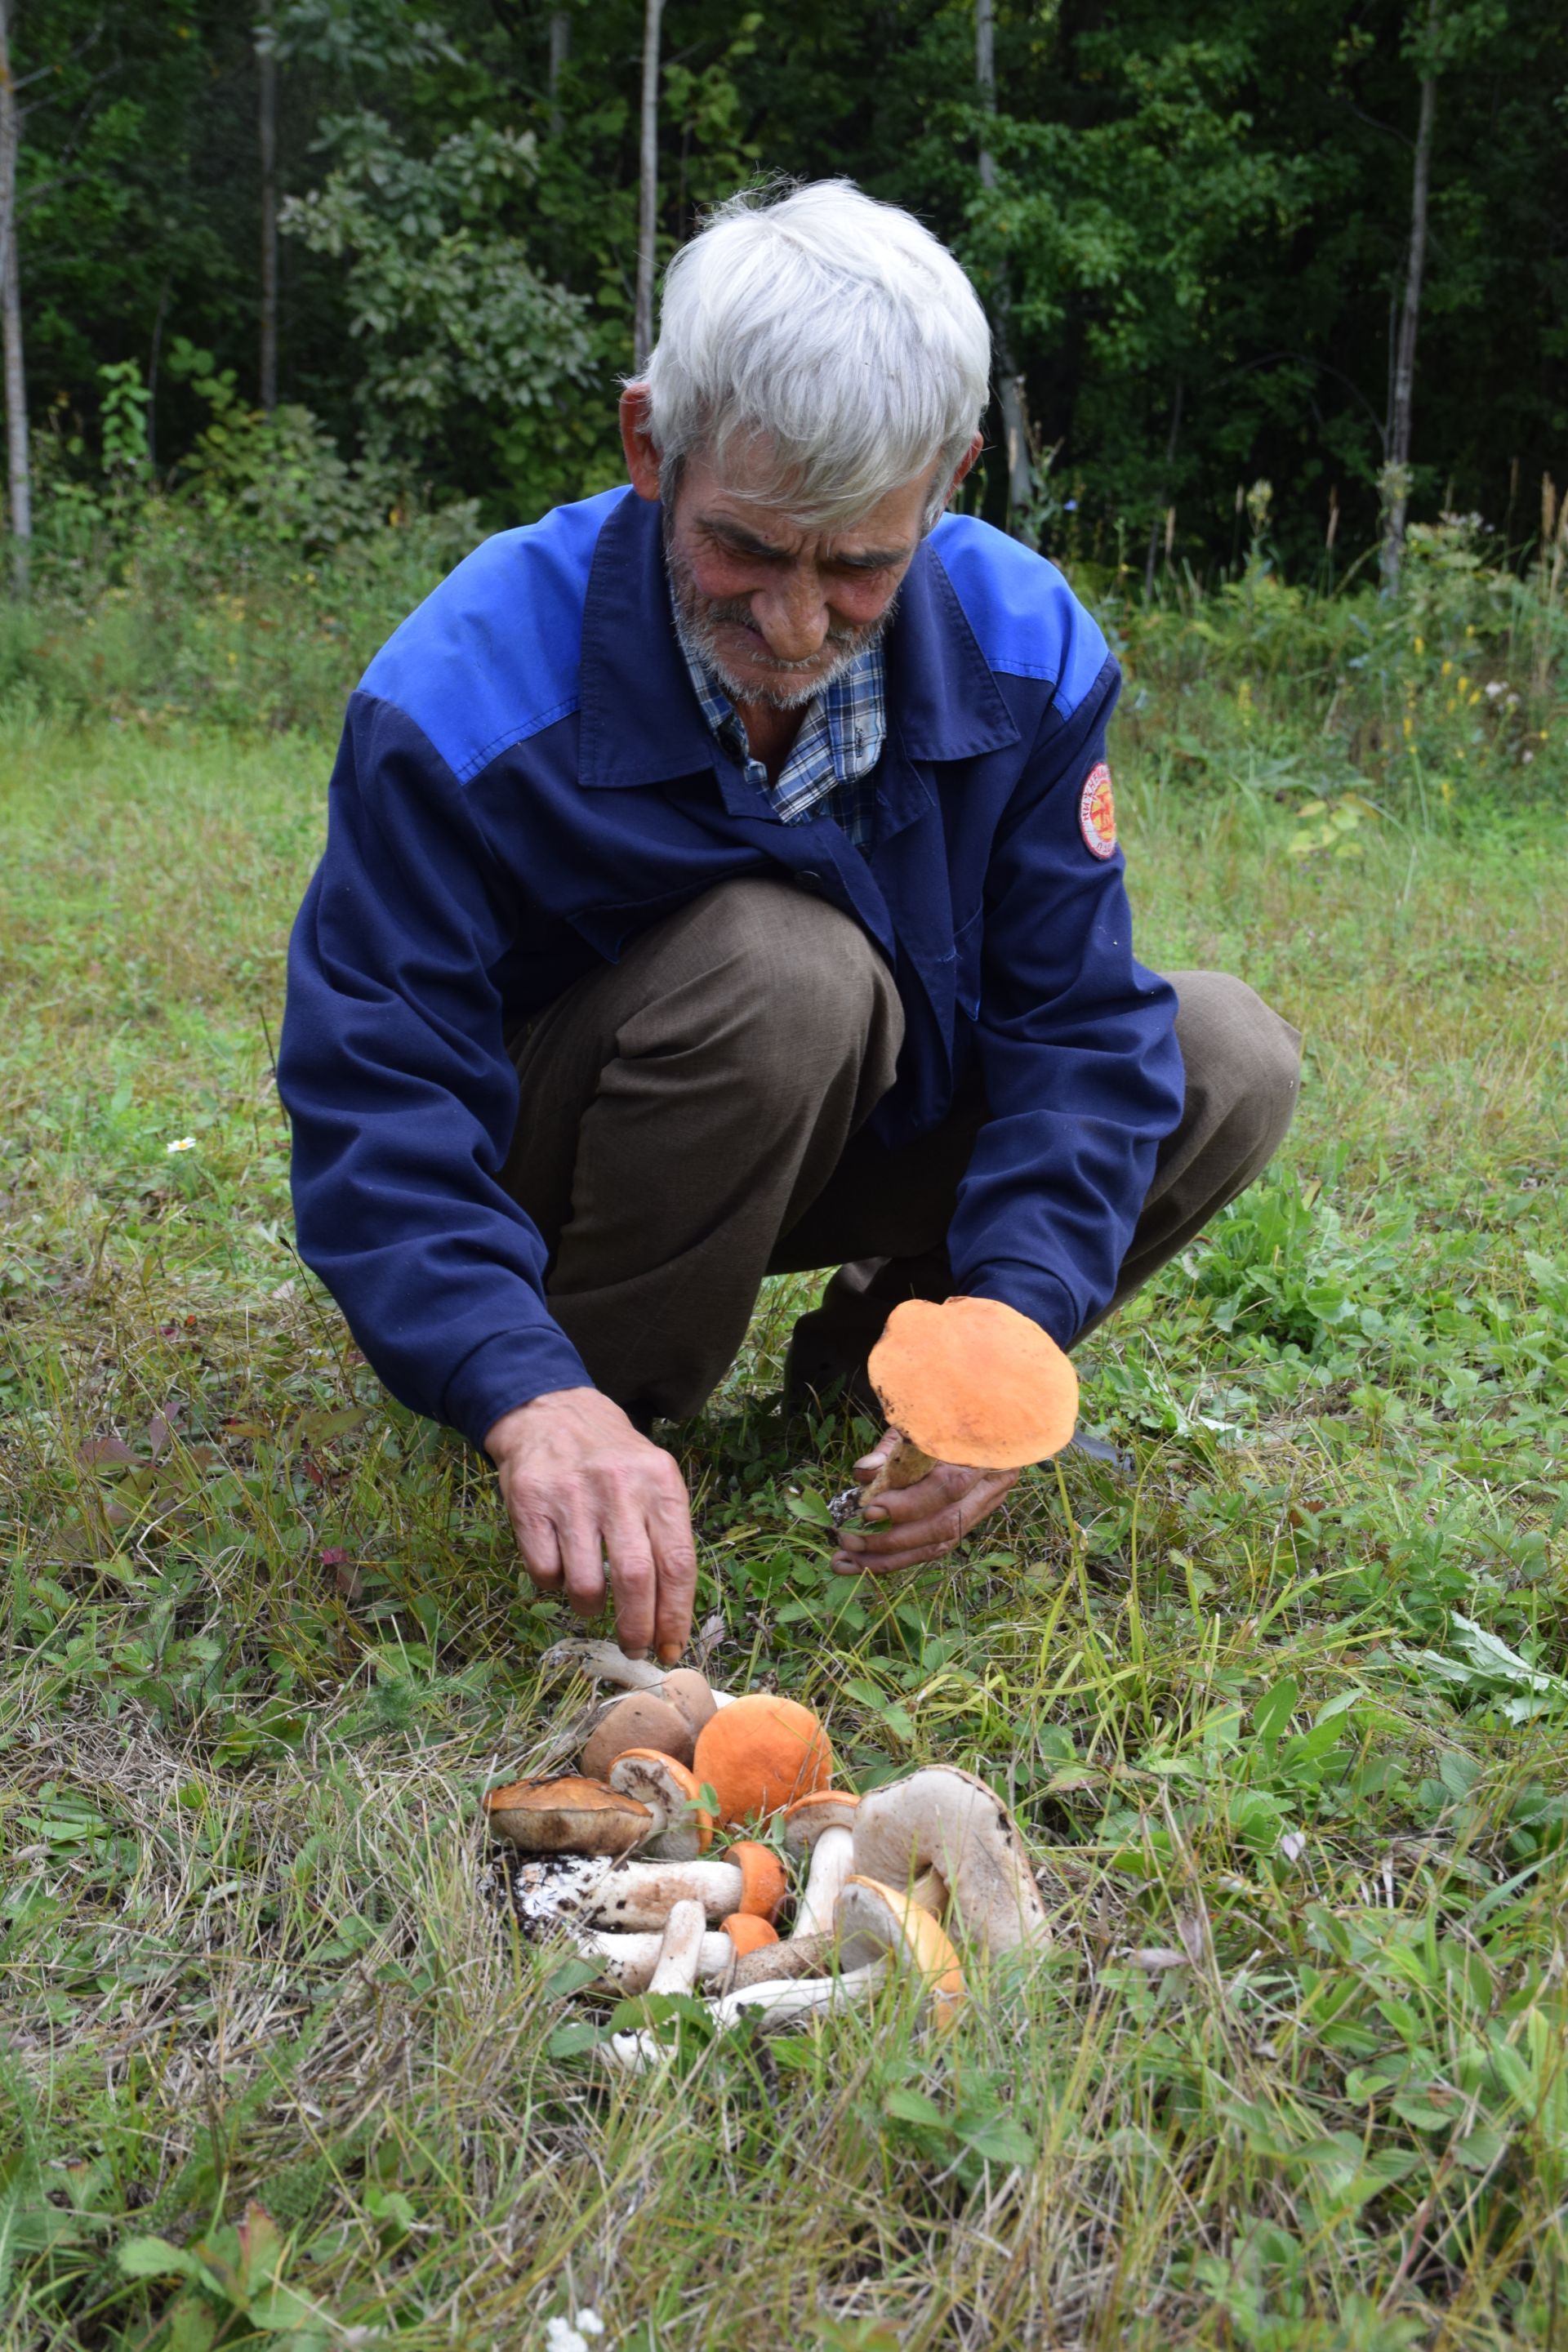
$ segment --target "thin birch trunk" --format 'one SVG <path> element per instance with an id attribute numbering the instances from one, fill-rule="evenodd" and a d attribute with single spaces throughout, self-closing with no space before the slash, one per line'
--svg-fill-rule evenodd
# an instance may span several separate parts
<path id="1" fill-rule="evenodd" d="M 261 178 L 258 389 L 259 406 L 268 415 L 276 408 L 278 396 L 279 301 L 279 249 L 277 169 L 277 60 L 269 47 L 258 51 L 258 140 Z M 260 13 L 263 27 L 269 26 L 272 14 L 271 0 L 261 0 Z"/>
<path id="2" fill-rule="evenodd" d="M 9 524 L 16 594 L 25 598 L 28 590 L 32 530 L 30 458 L 25 378 L 23 320 L 20 293 L 16 177 L 22 121 L 11 64 L 10 32 L 15 12 L 13 0 L 0 0 L 0 339 L 2 342 L 6 432 Z"/>
<path id="3" fill-rule="evenodd" d="M 646 0 L 645 28 L 642 65 L 639 221 L 634 326 L 634 353 L 636 371 L 640 372 L 646 365 L 654 343 L 654 296 L 658 218 L 658 161 L 659 47 L 663 0 Z"/>
<path id="4" fill-rule="evenodd" d="M 1169 558 L 1172 530 L 1171 516 L 1173 510 L 1166 505 L 1179 440 L 1184 394 L 1184 379 L 1178 375 L 1175 383 L 1166 454 L 1165 474 L 1154 518 L 1152 521 L 1146 560 L 1144 585 L 1146 598 L 1152 599 L 1163 515 Z"/>
<path id="5" fill-rule="evenodd" d="M 1010 515 L 1026 511 L 1034 491 L 1029 430 L 1022 378 L 1015 367 L 1010 338 L 1010 299 L 1005 282 L 997 286 L 993 301 L 993 327 L 998 404 L 1002 416 Z M 975 39 L 976 79 L 984 116 L 995 116 L 994 0 L 975 0 Z M 977 159 L 981 186 L 990 191 L 996 185 L 996 164 L 984 136 Z"/>
<path id="6" fill-rule="evenodd" d="M 1411 483 L 1412 418 L 1417 338 L 1428 224 L 1429 187 L 1436 96 L 1436 47 L 1442 0 L 1429 0 L 1426 29 L 1428 69 L 1422 76 L 1413 177 L 1410 241 L 1405 293 L 1396 330 L 1386 461 L 1383 478 L 1384 528 L 1380 570 L 1384 593 L 1394 593 L 1400 583 Z"/>

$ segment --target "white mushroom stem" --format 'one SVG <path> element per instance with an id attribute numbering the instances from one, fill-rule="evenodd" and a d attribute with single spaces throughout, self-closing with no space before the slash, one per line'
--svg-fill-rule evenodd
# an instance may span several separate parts
<path id="1" fill-rule="evenodd" d="M 689 1994 L 696 1981 L 701 1948 L 705 1941 L 703 1911 L 700 1902 L 683 1900 L 674 1905 L 666 1925 L 647 1988 L 650 1995 Z M 612 2035 L 608 2049 L 609 2062 L 628 2071 L 643 2071 L 651 2066 L 667 2063 L 674 2046 L 647 2031 Z"/>
<path id="2" fill-rule="evenodd" d="M 799 1903 L 789 1942 L 824 1934 L 829 1930 L 837 1896 L 854 1867 L 852 1833 L 846 1828 L 829 1828 L 819 1832 L 811 1853 L 806 1885 Z"/>
<path id="3" fill-rule="evenodd" d="M 552 1645 L 540 1663 L 545 1666 L 559 1669 L 574 1667 L 590 1680 L 605 1683 L 622 1691 L 661 1691 L 668 1670 L 651 1661 L 632 1659 L 608 1640 L 570 1639 Z M 733 1695 L 712 1691 L 715 1706 L 730 1705 Z"/>
<path id="4" fill-rule="evenodd" d="M 637 1995 L 651 1990 L 651 1980 L 664 1938 L 658 1930 L 637 1933 L 586 1933 L 576 1938 L 577 1948 L 584 1957 L 596 1960 L 625 1995 Z M 704 1933 L 699 1947 L 694 1981 L 727 1990 L 736 1957 L 734 1945 L 730 1936 L 721 1933 Z"/>
<path id="5" fill-rule="evenodd" d="M 718 2028 L 727 2030 L 747 2015 L 757 2015 L 765 2029 L 772 2030 L 815 2014 L 830 2013 L 868 1998 L 888 1975 L 889 1962 L 879 1959 L 866 1967 L 835 1977 L 803 1979 L 769 1979 L 730 1993 L 709 2004 Z"/>
<path id="6" fill-rule="evenodd" d="M 636 1930 L 662 1929 L 675 1904 L 689 1899 L 700 1903 L 708 1919 L 716 1924 L 738 1910 L 742 1900 L 743 1880 L 740 1865 L 721 1861 L 700 1860 L 679 1864 L 621 1863 L 605 1873 L 582 1907 L 581 1917 L 600 1927 Z"/>

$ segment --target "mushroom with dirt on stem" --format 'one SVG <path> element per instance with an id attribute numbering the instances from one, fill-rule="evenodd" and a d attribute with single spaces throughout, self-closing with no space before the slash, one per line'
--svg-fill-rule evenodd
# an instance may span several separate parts
<path id="1" fill-rule="evenodd" d="M 941 1463 L 981 1469 L 1016 1469 L 1056 1454 L 1070 1439 L 1076 1423 L 1078 1381 L 1071 1361 L 1038 1325 L 998 1299 L 956 1296 L 942 1303 L 913 1297 L 895 1307 L 868 1360 L 869 1377 L 899 1443 L 858 1498 L 862 1506 L 885 1491 L 913 1485 Z"/>
<path id="2" fill-rule="evenodd" d="M 588 1923 L 629 1929 L 661 1927 L 675 1902 L 689 1898 L 701 1902 L 708 1918 L 716 1923 L 742 1911 L 772 1919 L 787 1890 L 783 1868 L 769 1848 L 744 1840 L 731 1846 L 723 1857 L 673 1864 L 621 1860 L 607 1871 L 580 1904 L 577 1915 Z"/>

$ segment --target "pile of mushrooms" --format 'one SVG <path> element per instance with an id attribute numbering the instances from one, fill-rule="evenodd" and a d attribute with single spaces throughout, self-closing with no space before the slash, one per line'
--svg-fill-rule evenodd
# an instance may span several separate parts
<path id="1" fill-rule="evenodd" d="M 825 1730 L 806 1707 L 771 1693 L 730 1698 L 689 1669 L 662 1674 L 602 1643 L 562 1643 L 552 1658 L 630 1689 L 603 1710 L 584 1750 L 584 1773 L 515 1782 L 490 1790 L 483 1801 L 490 1832 L 512 1849 L 508 1874 L 512 1908 L 531 1937 L 564 1937 L 619 1995 L 702 1993 L 721 2031 L 750 2014 L 771 2030 L 858 2002 L 895 1975 L 941 2028 L 952 2022 L 968 1994 L 954 1935 L 982 1958 L 1049 1937 L 1045 1910 L 1023 1843 L 1002 1801 L 975 1776 L 950 1766 L 926 1766 L 862 1799 L 832 1785 L 834 1759 Z M 614 2035 L 603 2048 L 609 2063 L 636 2072 L 664 2061 L 669 2047 L 648 2031 Z M 769 1831 L 774 1843 L 742 1834 L 719 1848 L 721 1831 Z"/>
<path id="2" fill-rule="evenodd" d="M 629 1660 L 609 1642 L 559 1643 L 547 1663 L 574 1666 L 619 1691 L 601 1710 L 581 1755 L 581 1775 L 510 1783 L 484 1798 L 489 1830 L 516 1851 L 508 1874 L 513 1908 L 529 1934 L 564 1934 L 621 1994 L 692 1994 L 700 1987 L 720 2029 L 749 2014 L 773 2028 L 849 2005 L 896 1975 L 940 2027 L 952 2022 L 968 1994 L 950 1928 L 980 1958 L 1050 1940 L 1045 1907 L 1023 1843 L 1004 1803 L 984 1781 L 957 1768 L 931 1764 L 862 1798 L 833 1787 L 834 1759 L 826 1731 L 808 1709 L 779 1695 L 719 1693 L 699 1672 Z M 873 1483 L 835 1505 L 836 1512 L 914 1481 L 941 1461 L 1001 1469 L 1045 1459 L 1068 1442 L 1076 1422 L 1077 1383 L 1070 1362 L 1037 1326 L 998 1300 L 955 1298 L 899 1305 L 868 1361 L 871 1377 L 900 1442 Z M 668 2046 L 648 2031 L 613 2035 L 605 2051 L 611 2063 L 636 2071 L 668 2058 Z M 773 1830 L 800 1884 L 785 1935 L 777 1928 L 792 1887 L 776 1846 L 743 1834 L 715 1851 L 719 1831 Z"/>

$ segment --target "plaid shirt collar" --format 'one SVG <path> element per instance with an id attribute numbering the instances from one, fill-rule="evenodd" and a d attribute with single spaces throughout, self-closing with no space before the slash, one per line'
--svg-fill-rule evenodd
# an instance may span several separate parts
<path id="1" fill-rule="evenodd" d="M 799 733 L 775 784 L 769 782 L 763 764 L 752 757 L 742 724 L 721 687 L 677 627 L 677 631 L 695 693 L 710 726 L 721 746 L 742 765 L 748 778 L 766 793 L 782 823 L 810 822 L 824 803 L 856 846 L 865 848 L 871 836 L 875 802 L 870 778 L 882 754 L 887 734 L 884 655 L 879 640 L 864 650 L 807 706 Z"/>

